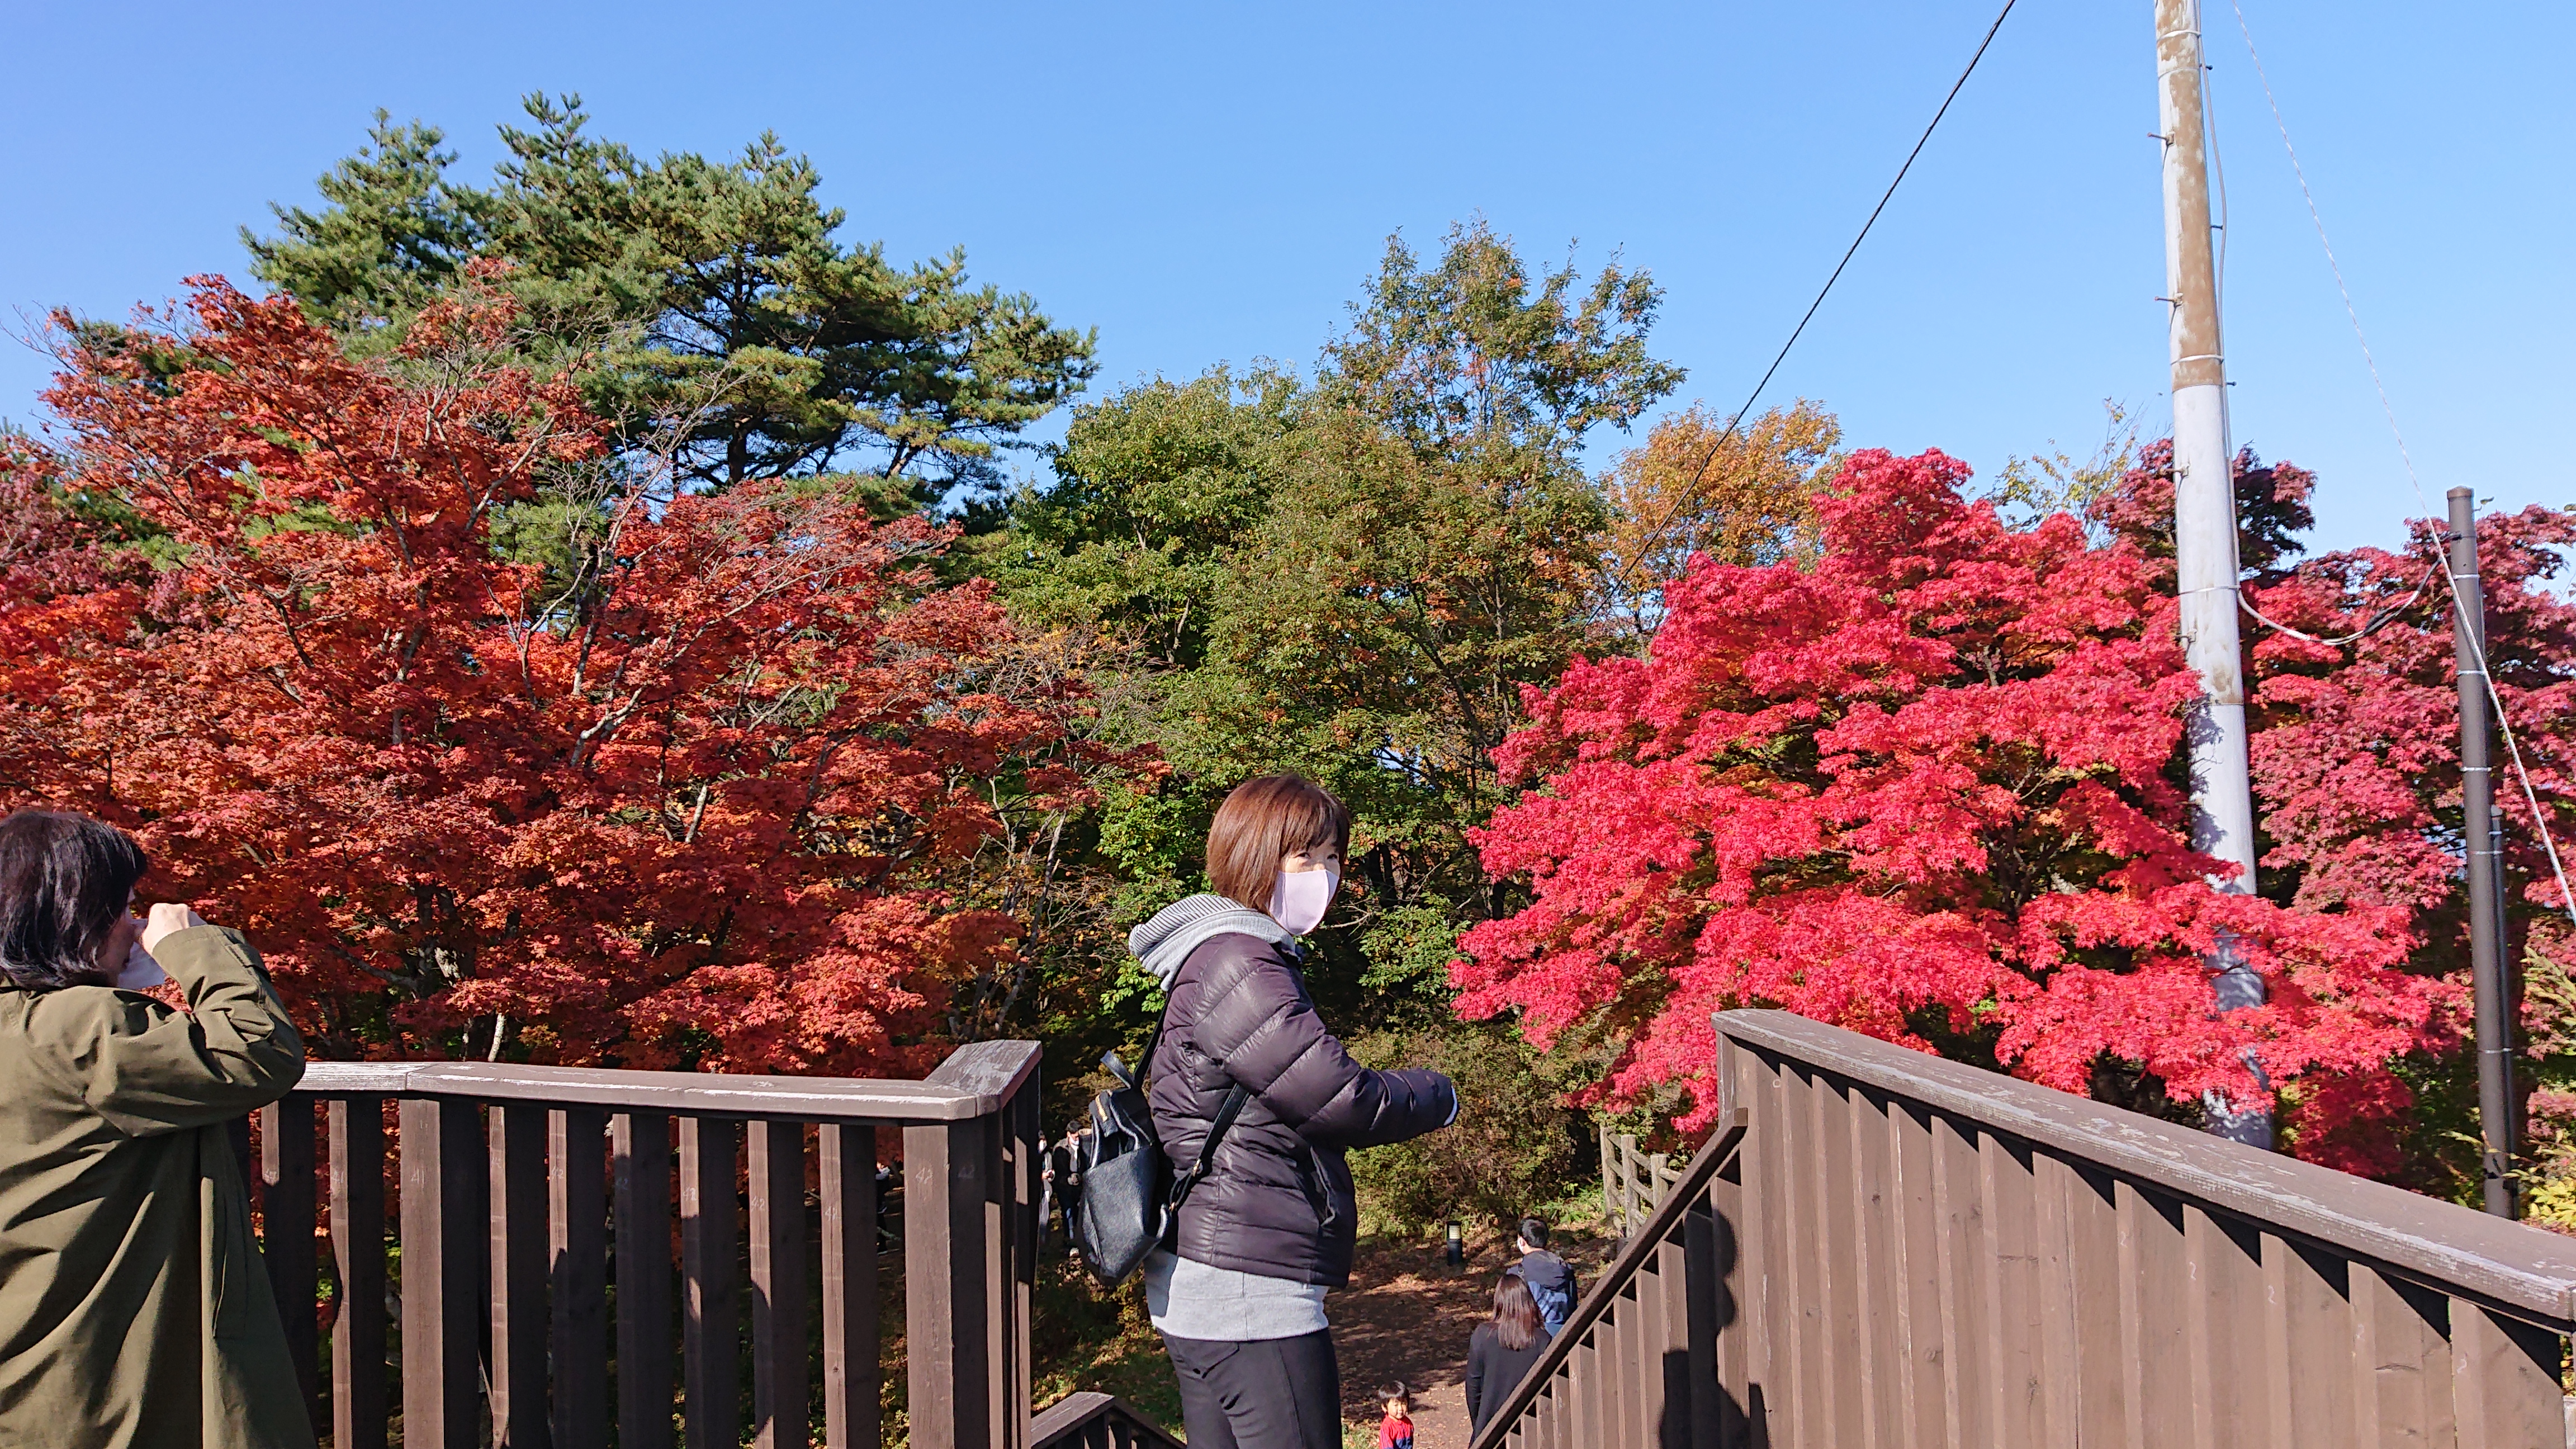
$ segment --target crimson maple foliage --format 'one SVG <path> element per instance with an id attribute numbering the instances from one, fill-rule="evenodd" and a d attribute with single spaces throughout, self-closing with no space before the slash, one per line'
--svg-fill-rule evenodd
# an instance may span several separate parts
<path id="1" fill-rule="evenodd" d="M 1463 1015 L 1513 1010 L 1542 1048 L 1565 1038 L 1609 1063 L 1592 1101 L 1673 1104 L 1680 1132 L 1698 1133 L 1715 1115 L 1713 1011 L 1768 1004 L 1914 1046 L 1984 1056 L 2041 1083 L 2083 1093 L 2109 1063 L 2144 1070 L 2179 1098 L 2219 1089 L 2241 1103 L 2270 1100 L 2245 1063 L 2250 1049 L 2285 1096 L 2301 1151 L 2344 1153 L 2313 1121 L 2325 1098 L 2295 1090 L 2309 1078 L 2336 1082 L 2335 1104 L 2387 1083 L 2391 1058 L 2442 1041 L 2460 992 L 2453 982 L 2405 970 L 2418 930 L 2404 902 L 2354 894 L 2281 903 L 2218 893 L 2204 882 L 2214 863 L 2189 849 L 2180 763 L 2185 704 L 2196 690 L 2176 642 L 2165 564 L 2127 537 L 2095 547 L 2067 514 L 2018 531 L 1960 492 L 1968 469 L 1935 451 L 1912 458 L 1856 453 L 1818 509 L 1824 546 L 1813 566 L 1738 567 L 1699 560 L 1666 594 L 1670 611 L 1647 656 L 1576 663 L 1553 690 L 1528 692 L 1532 720 L 1499 753 L 1502 769 L 1537 784 L 1479 837 L 1488 871 L 1529 882 L 1531 905 L 1467 932 L 1452 970 Z M 2267 1007 L 2214 1017 L 2201 959 L 2227 938 L 2270 983 Z"/>
<path id="2" fill-rule="evenodd" d="M 161 334 L 73 332 L 49 404 L 72 436 L 59 456 L 21 443 L 0 470 L 7 623 L 0 635 L 0 797 L 88 809 L 133 827 L 156 856 L 157 887 L 204 902 L 259 941 L 290 1004 L 322 1050 L 340 1055 L 511 1054 L 555 1062 L 880 1074 L 924 1066 L 951 981 L 1009 959 L 1016 927 L 1006 915 L 953 908 L 944 886 L 1014 801 L 1078 806 L 1110 756 L 1075 737 L 1087 705 L 1075 686 L 1007 697 L 988 686 L 1017 637 L 983 585 L 935 588 L 926 567 L 947 533 L 918 519 L 872 522 L 863 500 L 814 479 L 748 484 L 716 495 L 672 495 L 637 458 L 608 456 L 606 430 L 566 387 L 495 362 L 513 314 L 490 290 L 432 308 L 397 359 L 357 363 L 286 300 L 254 301 L 218 279 L 201 279 Z M 495 517 L 573 474 L 608 480 L 571 583 L 495 551 Z"/>
<path id="3" fill-rule="evenodd" d="M 2364 549 L 2325 555 L 2247 591 L 2261 613 L 2315 639 L 2261 627 L 2249 652 L 2255 681 L 2251 765 L 2269 847 L 2262 860 L 2266 892 L 2307 909 L 2383 908 L 2404 917 L 2415 970 L 2462 979 L 2468 955 L 2455 657 L 2449 593 L 2439 577 L 2445 529 L 2423 521 L 2404 552 Z M 2478 534 L 2490 677 L 2557 841 L 2576 839 L 2576 670 L 2576 607 L 2547 588 L 2565 564 L 2559 550 L 2576 541 L 2576 513 L 2535 507 L 2480 519 Z M 2522 787 L 2498 742 L 2495 800 L 2504 822 L 2508 969 L 2525 965 L 2525 947 L 2568 961 L 2565 910 Z M 2385 1072 L 2329 1073 L 2306 1085 L 2335 1160 L 2386 1176 L 2401 1170 L 2400 1117 L 2416 1104 L 2414 1092 Z M 2565 1056 L 2568 1020 L 2529 1019 L 2529 1056 Z M 2540 1080 L 2526 1067 L 2520 1081 L 2527 1091 Z"/>

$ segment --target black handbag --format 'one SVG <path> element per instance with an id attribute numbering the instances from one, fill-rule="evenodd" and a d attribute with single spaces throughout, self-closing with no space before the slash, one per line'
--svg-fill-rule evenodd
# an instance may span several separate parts
<path id="1" fill-rule="evenodd" d="M 1113 1052 L 1103 1055 L 1102 1066 L 1119 1084 L 1094 1096 L 1090 1112 L 1090 1130 L 1076 1148 L 1080 1195 L 1070 1214 L 1071 1234 L 1087 1268 L 1105 1286 L 1115 1287 L 1130 1278 L 1154 1249 L 1169 1242 L 1176 1229 L 1177 1213 L 1194 1187 L 1211 1171 L 1216 1150 L 1250 1094 L 1240 1083 L 1229 1090 L 1189 1171 L 1175 1179 L 1154 1129 L 1149 1105 L 1139 1077 Z M 1144 1053 L 1143 1066 L 1149 1071 L 1163 1030 L 1160 1022 Z"/>

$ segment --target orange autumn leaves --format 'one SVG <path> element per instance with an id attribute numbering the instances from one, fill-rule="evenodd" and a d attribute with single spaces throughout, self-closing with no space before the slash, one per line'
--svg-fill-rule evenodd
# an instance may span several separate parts
<path id="1" fill-rule="evenodd" d="M 1009 802 L 1079 807 L 1097 775 L 1131 760 L 1088 742 L 1079 681 L 1015 688 L 1023 642 L 985 585 L 939 588 L 926 569 L 948 534 L 919 518 L 879 523 L 854 493 L 804 479 L 675 496 L 642 460 L 619 456 L 570 390 L 493 360 L 513 313 L 494 293 L 438 305 L 391 361 L 357 363 L 286 301 L 259 301 L 207 278 L 164 334 L 72 332 L 49 405 L 67 427 L 61 452 L 20 444 L 0 469 L 0 515 L 11 523 L 0 568 L 0 802 L 86 808 L 134 829 L 157 859 L 156 888 L 213 904 L 260 942 L 317 1048 L 336 1055 L 510 1054 L 560 1062 L 874 1074 L 915 1069 L 937 1054 L 951 984 L 1010 959 L 1017 928 L 1007 916 L 952 906 L 956 876 Z M 497 523 L 580 478 L 578 547 L 552 569 L 497 548 Z"/>
<path id="2" fill-rule="evenodd" d="M 1810 560 L 1818 544 L 1814 502 L 1829 480 L 1841 430 L 1833 414 L 1809 400 L 1774 408 L 1730 431 L 1725 420 L 1699 404 L 1656 425 L 1643 448 L 1628 451 L 1602 480 L 1611 519 L 1599 538 L 1601 610 L 1615 625 L 1649 634 L 1661 619 L 1663 585 L 1684 575 L 1694 554 L 1727 564 L 1753 565 Z"/>

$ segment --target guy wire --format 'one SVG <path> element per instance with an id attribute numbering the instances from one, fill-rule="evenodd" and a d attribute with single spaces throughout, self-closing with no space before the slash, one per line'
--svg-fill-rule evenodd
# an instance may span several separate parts
<path id="1" fill-rule="evenodd" d="M 2230 0 L 2244 41 L 2291 164 L 2408 479 L 2427 515 L 2438 519 L 2424 490 L 2316 203 L 2239 0 Z M 2560 907 L 2576 924 L 2576 893 L 2572 893 L 2546 814 L 2542 809 L 2489 663 L 2482 628 L 2461 630 L 2489 697 L 2519 785 L 2537 828 L 2560 893 Z M 2465 613 L 2459 582 L 2445 560 L 2438 567 L 2451 592 L 2455 616 Z"/>

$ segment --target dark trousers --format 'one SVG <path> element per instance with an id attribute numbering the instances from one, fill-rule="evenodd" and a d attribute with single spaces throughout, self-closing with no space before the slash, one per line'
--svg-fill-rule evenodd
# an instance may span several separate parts
<path id="1" fill-rule="evenodd" d="M 1328 1330 L 1291 1338 L 1242 1342 L 1206 1341 L 1163 1336 L 1177 1376 L 1189 1449 L 1340 1449 L 1342 1438 L 1339 1370 Z"/>

